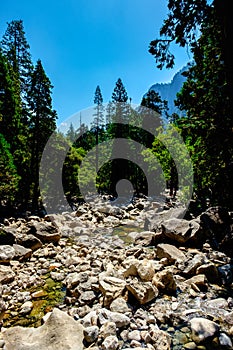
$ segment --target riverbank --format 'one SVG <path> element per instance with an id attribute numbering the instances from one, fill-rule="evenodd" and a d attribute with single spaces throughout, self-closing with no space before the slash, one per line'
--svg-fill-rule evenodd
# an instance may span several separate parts
<path id="1" fill-rule="evenodd" d="M 26 219 L 6 219 L 0 229 L 0 256 L 1 320 L 0 347 L 7 350 L 28 349 L 90 349 L 94 350 L 139 349 L 181 350 L 186 349 L 232 349 L 233 323 L 232 261 L 229 252 L 231 241 L 232 223 L 230 214 L 222 208 L 212 208 L 198 217 L 188 221 L 183 219 L 184 208 L 170 208 L 158 202 L 149 203 L 145 198 L 123 208 L 108 206 L 101 207 L 84 204 L 75 212 L 56 215 L 47 215 L 43 219 L 33 216 Z M 79 341 L 72 334 L 74 328 L 79 335 Z"/>

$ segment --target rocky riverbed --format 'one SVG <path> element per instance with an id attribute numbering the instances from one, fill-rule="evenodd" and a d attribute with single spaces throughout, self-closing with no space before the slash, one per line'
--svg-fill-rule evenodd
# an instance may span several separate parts
<path id="1" fill-rule="evenodd" d="M 0 318 L 1 322 L 0 347 L 7 350 L 58 350 L 73 349 L 111 350 L 124 349 L 176 350 L 193 349 L 206 350 L 219 349 L 232 349 L 233 331 L 233 314 L 232 215 L 223 208 L 217 207 L 209 209 L 196 218 L 190 217 L 184 220 L 184 209 L 178 206 L 170 207 L 159 202 L 150 202 L 145 199 L 140 199 L 124 207 L 83 204 L 76 211 L 69 213 L 47 215 L 42 219 L 35 216 L 30 216 L 24 219 L 4 219 L 0 227 Z"/>

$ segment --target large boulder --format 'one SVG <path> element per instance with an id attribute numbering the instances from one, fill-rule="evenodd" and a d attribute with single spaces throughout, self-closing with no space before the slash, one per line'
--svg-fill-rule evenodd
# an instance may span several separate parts
<path id="1" fill-rule="evenodd" d="M 151 301 L 157 297 L 159 293 L 157 288 L 150 282 L 144 282 L 140 281 L 136 278 L 132 278 L 128 277 L 126 286 L 128 290 L 136 299 L 141 305 L 143 305 Z"/>
<path id="2" fill-rule="evenodd" d="M 169 350 L 171 349 L 172 339 L 170 335 L 166 332 L 158 329 L 154 326 L 153 328 L 151 325 L 151 329 L 149 333 L 150 335 L 151 340 L 150 342 L 154 347 L 155 349 L 164 350 Z"/>
<path id="3" fill-rule="evenodd" d="M 213 248 L 220 250 L 224 252 L 230 256 L 232 256 L 233 252 L 233 233 L 231 223 L 231 218 L 228 212 L 225 208 L 218 206 L 214 207 L 208 208 L 205 212 L 200 215 L 200 223 L 202 227 L 205 232 L 205 234 Z"/>
<path id="4" fill-rule="evenodd" d="M 8 263 L 13 259 L 15 255 L 15 251 L 14 248 L 9 245 L 0 245 L 0 263 Z"/>
<path id="5" fill-rule="evenodd" d="M 30 248 L 26 248 L 22 246 L 17 244 L 13 244 L 13 247 L 15 251 L 15 255 L 14 259 L 21 261 L 25 260 L 31 257 L 32 253 L 32 250 Z"/>
<path id="6" fill-rule="evenodd" d="M 157 250 L 156 254 L 159 259 L 167 258 L 168 262 L 168 263 L 172 264 L 176 262 L 182 262 L 186 260 L 185 254 L 180 250 L 176 247 L 170 244 L 168 244 L 162 243 L 157 246 Z"/>
<path id="7" fill-rule="evenodd" d="M 60 239 L 60 232 L 59 232 L 57 227 L 51 223 L 46 222 L 42 222 L 32 221 L 29 226 L 30 228 L 30 233 L 34 235 L 36 237 L 41 240 L 42 243 L 57 243 Z"/>
<path id="8" fill-rule="evenodd" d="M 98 315 L 99 322 L 101 326 L 109 322 L 113 322 L 116 326 L 116 327 L 120 328 L 128 326 L 130 323 L 130 318 L 127 316 L 118 312 L 112 312 L 105 308 L 101 308 Z"/>
<path id="9" fill-rule="evenodd" d="M 200 242 L 201 234 L 200 225 L 194 220 L 189 221 L 182 219 L 174 218 L 170 218 L 162 223 L 161 225 L 163 234 L 168 238 L 180 244 L 184 244 L 188 242 L 188 241 L 195 242 Z"/>
<path id="10" fill-rule="evenodd" d="M 83 350 L 83 327 L 79 323 L 62 311 L 56 308 L 55 308 L 44 324 L 37 328 L 26 328 L 19 326 L 1 330 L 5 344 L 7 350 L 62 350 L 66 349 L 75 350 Z"/>
<path id="11" fill-rule="evenodd" d="M 176 292 L 177 287 L 176 284 L 173 274 L 169 269 L 164 269 L 164 270 L 157 272 L 153 278 L 152 283 L 154 285 L 161 291 L 166 294 L 175 294 Z"/>
<path id="12" fill-rule="evenodd" d="M 200 318 L 195 318 L 191 319 L 190 324 L 191 324 L 192 336 L 193 340 L 197 343 L 201 343 L 205 341 L 213 338 L 219 331 L 219 326 L 214 322 L 210 320 L 204 318 L 198 317 Z"/>
<path id="13" fill-rule="evenodd" d="M 105 272 L 104 272 L 99 275 L 99 288 L 100 290 L 103 294 L 105 298 L 104 301 L 104 305 L 106 306 L 110 304 L 113 300 L 123 295 L 124 290 L 126 286 L 126 284 L 125 280 L 107 275 Z"/>
<path id="14" fill-rule="evenodd" d="M 42 247 L 43 245 L 40 239 L 31 234 L 27 234 L 17 239 L 17 244 L 29 249 L 32 249 L 30 250 L 34 251 Z"/>
<path id="15" fill-rule="evenodd" d="M 144 232 L 139 232 L 135 235 L 134 240 L 135 245 L 147 246 L 151 246 L 155 244 L 155 232 L 147 231 L 142 231 Z"/>
<path id="16" fill-rule="evenodd" d="M 171 218 L 173 218 L 182 219 L 185 215 L 186 209 L 184 208 L 171 208 L 170 210 L 166 210 L 159 212 L 157 212 L 152 215 L 150 212 L 146 213 L 145 223 L 144 228 L 145 230 L 157 232 L 160 231 L 161 227 L 161 224 L 165 221 Z"/>
<path id="17" fill-rule="evenodd" d="M 124 276 L 125 278 L 131 276 L 137 276 L 143 281 L 152 281 L 152 279 L 155 273 L 155 270 L 152 262 L 146 259 L 141 260 L 133 259 L 128 259 L 130 260 L 126 262 L 126 269 L 124 272 Z"/>

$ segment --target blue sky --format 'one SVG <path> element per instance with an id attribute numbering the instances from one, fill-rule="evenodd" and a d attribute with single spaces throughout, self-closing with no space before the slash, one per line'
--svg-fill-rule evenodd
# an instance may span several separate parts
<path id="1" fill-rule="evenodd" d="M 117 79 L 121 78 L 133 103 L 138 104 L 144 94 L 152 84 L 159 82 L 169 82 L 174 74 L 185 65 L 189 58 L 185 50 L 175 47 L 173 51 L 176 56 L 176 65 L 173 70 L 158 70 L 155 65 L 154 58 L 147 52 L 150 41 L 158 37 L 160 27 L 167 14 L 167 0 L 58 0 L 13 0 L 9 1 L 2 1 L 0 7 L 0 35 L 2 36 L 6 29 L 6 23 L 14 19 L 23 19 L 24 27 L 34 63 L 40 58 L 47 74 L 54 86 L 53 93 L 53 105 L 59 114 L 58 124 L 77 112 L 93 105 L 93 98 L 96 86 L 100 85 L 105 103 L 109 101 Z"/>

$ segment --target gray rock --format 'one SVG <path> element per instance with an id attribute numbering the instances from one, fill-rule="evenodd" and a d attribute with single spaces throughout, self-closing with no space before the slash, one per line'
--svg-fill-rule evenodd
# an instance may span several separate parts
<path id="1" fill-rule="evenodd" d="M 207 278 L 210 283 L 216 284 L 220 283 L 219 273 L 217 268 L 215 264 L 210 262 L 209 263 L 202 265 L 201 266 L 197 268 L 196 273 L 199 274 L 204 274 Z"/>
<path id="2" fill-rule="evenodd" d="M 167 258 L 170 263 L 181 262 L 185 260 L 186 258 L 184 253 L 180 250 L 174 246 L 169 244 L 162 243 L 157 246 L 157 251 L 156 253 L 158 258 L 160 259 Z"/>
<path id="3" fill-rule="evenodd" d="M 7 306 L 5 302 L 1 299 L 0 300 L 0 322 L 1 322 L 4 316 L 6 309 L 7 311 Z"/>
<path id="4" fill-rule="evenodd" d="M 197 236 L 199 235 L 200 231 L 200 226 L 195 220 L 189 221 L 182 219 L 174 218 L 170 218 L 162 223 L 161 225 L 163 234 L 170 239 L 181 244 L 183 244 L 191 240 L 197 240 Z"/>
<path id="5" fill-rule="evenodd" d="M 153 286 L 151 282 L 142 282 L 140 281 L 136 278 L 128 278 L 126 287 L 131 293 L 139 302 L 142 305 L 147 303 L 151 301 L 157 297 L 159 293 L 157 287 Z"/>
<path id="6" fill-rule="evenodd" d="M 183 273 L 188 275 L 192 275 L 196 274 L 196 272 L 197 268 L 204 264 L 205 260 L 205 256 L 202 254 L 196 254 L 193 258 L 188 261 L 186 266 L 184 270 L 183 269 Z"/>
<path id="7" fill-rule="evenodd" d="M 186 280 L 184 283 L 190 286 L 196 290 L 199 291 L 199 288 L 202 289 L 206 290 L 208 286 L 206 276 L 204 275 L 196 275 L 191 278 Z M 196 286 L 197 288 L 195 288 Z"/>
<path id="8" fill-rule="evenodd" d="M 99 328 L 96 326 L 89 326 L 91 327 L 86 327 L 84 330 L 84 337 L 85 339 L 88 343 L 92 343 L 97 340 L 99 333 Z"/>
<path id="9" fill-rule="evenodd" d="M 150 246 L 154 245 L 154 241 L 155 233 L 150 231 L 142 231 L 144 232 L 140 232 L 135 235 L 134 242 L 137 245 L 146 246 Z"/>
<path id="10" fill-rule="evenodd" d="M 102 346 L 103 350 L 117 350 L 119 346 L 118 338 L 115 336 L 109 336 L 107 337 L 106 337 L 102 344 Z"/>
<path id="11" fill-rule="evenodd" d="M 230 216 L 228 212 L 225 208 L 218 206 L 214 207 L 208 208 L 205 212 L 200 215 L 200 219 L 201 225 L 205 233 L 208 238 L 211 245 L 214 249 L 219 249 L 224 252 L 230 256 L 232 256 L 233 252 L 233 236 L 232 231 L 230 226 L 231 222 Z"/>
<path id="12" fill-rule="evenodd" d="M 125 262 L 125 263 L 127 267 L 125 271 L 124 272 L 124 277 L 126 278 L 130 276 L 137 276 L 143 281 L 151 281 L 155 273 L 155 271 L 154 266 L 152 262 L 146 259 L 141 260 L 133 259 L 128 259 L 130 260 Z"/>
<path id="13" fill-rule="evenodd" d="M 118 278 L 110 276 L 109 276 L 104 272 L 99 275 L 99 288 L 105 297 L 105 306 L 107 306 L 115 299 L 121 296 L 122 296 L 124 290 L 126 286 L 126 284 L 125 280 Z"/>
<path id="14" fill-rule="evenodd" d="M 149 333 L 151 338 L 151 343 L 154 347 L 155 349 L 164 350 L 169 350 L 171 349 L 172 339 L 170 335 L 168 333 L 158 329 L 154 326 L 152 327 L 151 325 L 151 329 Z"/>
<path id="15" fill-rule="evenodd" d="M 114 300 L 113 301 L 110 305 L 110 310 L 113 312 L 119 312 L 124 314 L 130 311 L 130 309 L 127 304 L 125 300 L 125 299 L 118 297 L 120 298 L 118 298 Z"/>
<path id="16" fill-rule="evenodd" d="M 62 350 L 66 349 L 79 350 L 83 350 L 83 327 L 72 318 L 66 314 L 66 313 L 55 308 L 45 323 L 41 326 L 37 328 L 26 328 L 18 326 L 7 329 L 6 328 L 2 330 L 3 337 L 7 350 Z"/>
<path id="17" fill-rule="evenodd" d="M 152 284 L 156 286 L 158 289 L 164 293 L 169 294 L 175 294 L 176 292 L 177 287 L 176 284 L 173 274 L 170 270 L 166 269 L 156 273 L 152 281 Z"/>
<path id="18" fill-rule="evenodd" d="M 232 349 L 233 347 L 232 341 L 231 340 L 229 336 L 224 333 L 220 333 L 219 337 L 219 341 L 220 345 L 228 349 Z"/>
<path id="19" fill-rule="evenodd" d="M 228 309 L 228 303 L 226 299 L 222 298 L 217 298 L 212 300 L 206 301 L 206 306 L 211 308 L 220 309 Z"/>
<path id="20" fill-rule="evenodd" d="M 146 282 L 148 281 L 152 281 L 153 277 L 155 273 L 155 271 L 152 262 L 146 259 L 140 261 L 137 267 L 137 271 L 139 276 L 141 280 Z"/>
<path id="21" fill-rule="evenodd" d="M 233 311 L 229 312 L 225 315 L 225 318 L 224 318 L 227 323 L 231 325 L 233 325 Z"/>
<path id="22" fill-rule="evenodd" d="M 114 322 L 107 322 L 105 323 L 101 326 L 99 334 L 100 334 L 100 337 L 105 339 L 107 337 L 111 335 L 116 335 L 117 330 L 116 325 Z"/>
<path id="23" fill-rule="evenodd" d="M 192 333 L 192 338 L 194 342 L 198 344 L 210 338 L 213 338 L 219 331 L 219 326 L 214 322 L 204 318 L 194 318 L 190 321 Z"/>
<path id="24" fill-rule="evenodd" d="M 51 223 L 45 222 L 32 222 L 34 223 L 30 223 L 29 228 L 30 226 L 30 233 L 41 240 L 41 242 L 46 243 L 51 243 L 49 242 L 56 243 L 60 240 L 60 234 L 56 226 Z"/>
<path id="25" fill-rule="evenodd" d="M 26 314 L 30 313 L 33 307 L 33 303 L 30 301 L 26 301 L 21 307 L 20 314 L 26 315 Z"/>
<path id="26" fill-rule="evenodd" d="M 128 333 L 128 340 L 133 340 L 140 341 L 141 339 L 141 334 L 139 330 L 134 330 Z"/>
<path id="27" fill-rule="evenodd" d="M 14 258 L 15 254 L 15 251 L 13 247 L 9 245 L 0 245 L 0 263 L 7 263 Z"/>
<path id="28" fill-rule="evenodd" d="M 82 320 L 82 323 L 85 328 L 88 327 L 92 326 L 96 326 L 98 322 L 98 316 L 96 311 L 94 310 L 92 310 L 84 316 Z"/>
<path id="29" fill-rule="evenodd" d="M 11 267 L 3 265 L 0 265 L 0 284 L 7 284 L 13 281 L 15 276 L 15 274 L 12 270 Z"/>
<path id="30" fill-rule="evenodd" d="M 96 296 L 94 292 L 92 291 L 84 291 L 86 292 L 82 292 L 79 298 L 79 301 L 83 304 L 89 304 L 93 302 L 95 300 Z"/>
<path id="31" fill-rule="evenodd" d="M 25 235 L 22 237 L 17 239 L 17 244 L 24 246 L 25 248 L 29 248 L 33 251 L 34 251 L 42 247 L 43 246 L 41 240 L 31 234 L 27 234 L 29 235 Z"/>
<path id="32" fill-rule="evenodd" d="M 13 247 L 15 251 L 15 255 L 14 259 L 21 261 L 25 260 L 31 257 L 32 253 L 32 250 L 30 248 L 26 248 L 22 246 L 17 244 L 13 244 Z"/>
<path id="33" fill-rule="evenodd" d="M 80 274 L 77 272 L 71 272 L 73 273 L 69 273 L 65 279 L 64 282 L 67 287 L 68 290 L 70 290 L 75 287 L 80 283 Z"/>
<path id="34" fill-rule="evenodd" d="M 168 219 L 173 218 L 181 219 L 184 217 L 186 210 L 187 209 L 181 208 L 172 208 L 169 210 L 167 210 L 156 213 L 153 215 L 151 215 L 151 213 L 148 214 L 145 221 L 145 227 L 144 225 L 145 230 L 154 231 L 156 232 L 157 231 L 161 229 L 161 223 Z"/>
<path id="35" fill-rule="evenodd" d="M 100 311 L 98 316 L 100 324 L 102 325 L 107 322 L 114 322 L 116 325 L 116 327 L 120 327 L 119 328 L 127 326 L 130 322 L 130 318 L 120 313 L 116 312 L 112 312 L 104 308 L 103 307 Z"/>
<path id="36" fill-rule="evenodd" d="M 227 264 L 219 267 L 218 268 L 219 277 L 221 278 L 222 284 L 226 285 L 230 285 L 233 281 L 233 266 L 231 264 Z"/>

